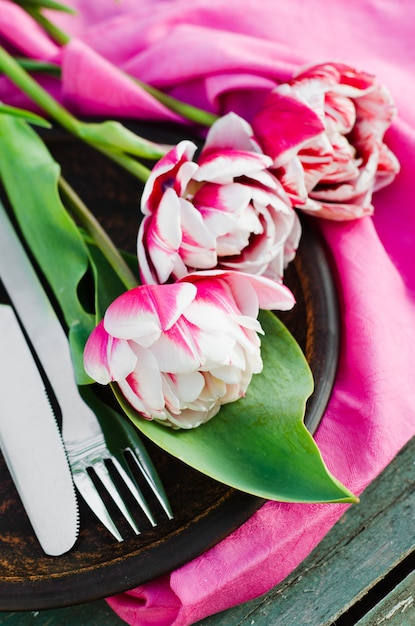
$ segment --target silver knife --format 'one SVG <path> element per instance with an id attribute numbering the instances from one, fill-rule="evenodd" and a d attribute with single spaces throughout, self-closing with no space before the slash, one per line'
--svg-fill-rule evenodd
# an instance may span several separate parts
<path id="1" fill-rule="evenodd" d="M 61 555 L 72 548 L 78 535 L 79 519 L 77 500 L 67 457 L 55 416 L 47 397 L 43 381 L 15 314 L 10 305 L 0 305 L 0 445 L 5 461 L 37 538 L 45 553 L 52 556 Z"/>

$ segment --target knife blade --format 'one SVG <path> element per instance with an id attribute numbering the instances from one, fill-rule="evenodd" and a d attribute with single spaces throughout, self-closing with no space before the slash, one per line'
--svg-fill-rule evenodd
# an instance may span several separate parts
<path id="1" fill-rule="evenodd" d="M 64 442 L 68 444 L 68 430 L 72 420 L 65 420 L 65 413 L 81 411 L 85 414 L 92 411 L 81 398 L 76 382 L 68 339 L 48 296 L 18 236 L 3 205 L 0 200 L 0 277 L 21 323 L 41 364 L 62 413 L 62 430 Z M 92 436 L 96 434 L 95 418 L 89 424 Z M 71 438 L 75 433 L 71 432 Z"/>
<path id="2" fill-rule="evenodd" d="M 0 306 L 0 378 L 1 382 L 0 405 L 0 445 L 5 461 L 36 536 L 45 553 L 52 556 L 62 555 L 73 547 L 79 533 L 79 516 L 77 500 L 68 461 L 56 419 L 48 399 L 43 381 L 15 314 L 11 306 L 4 304 Z"/>

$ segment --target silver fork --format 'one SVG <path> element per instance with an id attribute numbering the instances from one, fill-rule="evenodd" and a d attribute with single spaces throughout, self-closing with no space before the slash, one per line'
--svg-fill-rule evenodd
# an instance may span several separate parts
<path id="1" fill-rule="evenodd" d="M 140 533 L 138 527 L 109 473 L 106 463 L 111 461 L 123 482 L 154 525 L 155 520 L 132 474 L 124 461 L 120 462 L 123 451 L 118 449 L 115 455 L 109 451 L 102 430 L 95 414 L 81 396 L 75 378 L 71 354 L 67 337 L 52 305 L 3 207 L 0 202 L 0 276 L 35 351 L 48 380 L 62 415 L 62 435 L 76 486 L 89 506 L 117 540 L 122 541 L 122 537 L 111 517 L 89 473 L 95 473 L 136 533 Z M 130 437 L 129 443 L 130 453 L 145 476 L 150 476 L 150 485 L 164 504 L 167 515 L 171 518 L 171 511 L 155 472 L 141 464 L 139 446 Z"/>
<path id="2" fill-rule="evenodd" d="M 85 387 L 82 394 L 97 416 L 109 449 L 128 474 L 132 473 L 131 466 L 126 459 L 129 459 L 134 468 L 138 469 L 139 473 L 143 477 L 169 519 L 173 518 L 172 510 L 162 482 L 135 426 L 119 412 L 100 400 Z"/>
<path id="3" fill-rule="evenodd" d="M 151 477 L 156 474 L 153 466 L 143 462 L 145 455 L 137 440 L 135 446 L 129 444 L 124 448 L 119 448 L 118 453 L 112 453 L 107 445 L 102 428 L 95 414 L 80 396 L 77 386 L 70 383 L 65 389 L 65 397 L 59 397 L 55 388 L 53 390 L 59 404 L 64 407 L 71 403 L 71 411 L 63 414 L 62 425 L 62 435 L 75 485 L 88 505 L 102 523 L 119 542 L 124 540 L 96 487 L 91 474 L 95 474 L 111 498 L 137 535 L 140 531 L 108 468 L 108 462 L 114 467 L 119 476 L 149 520 L 152 526 L 156 526 L 156 521 L 144 496 L 128 466 L 120 456 L 127 452 L 131 457 L 162 505 L 168 517 L 172 518 L 171 509 L 164 491 L 156 478 Z M 114 416 L 113 430 L 119 429 L 119 424 Z M 130 441 L 133 436 L 130 432 Z"/>
<path id="4" fill-rule="evenodd" d="M 62 422 L 62 435 L 65 445 L 75 484 L 85 501 L 99 519 L 119 542 L 123 539 L 91 477 L 91 472 L 95 474 L 136 534 L 139 534 L 139 529 L 127 505 L 115 485 L 107 464 L 111 464 L 149 520 L 152 526 L 156 526 L 156 521 L 128 464 L 126 456 L 133 462 L 153 492 L 169 519 L 173 517 L 170 505 L 163 486 L 150 458 L 134 427 L 115 411 L 104 405 L 89 390 L 84 390 L 84 395 L 94 407 L 95 412 L 85 403 L 76 386 L 67 392 L 74 401 L 76 392 L 77 411 L 72 410 Z M 61 403 L 66 403 L 66 399 L 61 399 Z"/>

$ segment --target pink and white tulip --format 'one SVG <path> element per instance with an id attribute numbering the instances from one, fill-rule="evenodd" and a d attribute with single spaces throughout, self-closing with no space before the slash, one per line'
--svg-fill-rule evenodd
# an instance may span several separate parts
<path id="1" fill-rule="evenodd" d="M 396 114 L 394 102 L 386 88 L 378 84 L 373 76 L 339 63 L 326 63 L 303 70 L 290 81 L 275 88 L 252 123 L 255 134 L 264 152 L 272 157 L 274 171 L 286 190 L 294 205 L 306 212 L 330 219 L 343 220 L 359 218 L 373 213 L 372 193 L 392 182 L 399 170 L 399 162 L 383 141 L 385 134 Z"/>
<path id="2" fill-rule="evenodd" d="M 90 336 L 85 347 L 84 360 L 85 369 L 94 380 L 104 385 L 116 381 L 126 399 L 144 418 L 157 420 L 175 428 L 194 428 L 213 417 L 223 404 L 235 401 L 244 396 L 253 375 L 262 371 L 259 334 L 263 332 L 257 318 L 259 309 L 290 309 L 295 301 L 288 288 L 267 278 L 230 271 L 205 271 L 189 275 L 173 284 L 139 286 L 118 297 L 108 308 L 103 319 Z"/>
<path id="3" fill-rule="evenodd" d="M 251 127 L 240 117 L 231 113 L 215 122 L 209 132 L 197 162 L 193 160 L 197 147 L 190 141 L 182 141 L 155 165 L 142 193 L 141 209 L 144 216 L 138 233 L 138 256 L 142 282 L 160 284 L 176 280 L 193 271 L 217 268 L 236 270 L 270 277 L 278 281 L 282 280 L 284 268 L 294 258 L 301 234 L 300 223 L 290 201 L 281 184 L 268 170 L 273 161 L 261 151 L 253 135 Z"/>

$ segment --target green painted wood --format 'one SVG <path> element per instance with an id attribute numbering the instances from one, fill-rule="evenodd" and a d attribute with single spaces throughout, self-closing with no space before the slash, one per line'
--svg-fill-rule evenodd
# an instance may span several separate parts
<path id="1" fill-rule="evenodd" d="M 415 507 L 415 474 L 414 470 L 415 444 L 414 438 L 374 482 L 363 492 L 360 504 L 351 508 L 347 512 L 303 563 L 282 583 L 261 597 L 198 622 L 198 626 L 229 626 L 234 624 L 240 626 L 293 626 L 331 626 L 362 598 L 367 598 L 371 589 L 410 554 L 415 551 L 415 526 L 413 522 Z M 343 625 L 349 626 L 352 622 L 344 621 Z"/>
<path id="2" fill-rule="evenodd" d="M 394 590 L 390 593 L 382 600 L 360 620 L 356 624 L 356 626 L 413 626 L 415 623 L 415 572 L 414 571 L 396 586 Z"/>
<path id="3" fill-rule="evenodd" d="M 91 603 L 64 608 L 40 611 L 0 613 L 0 624 L 6 626 L 121 626 L 125 626 L 125 622 L 118 617 L 106 603 L 105 601 L 100 601 Z"/>

